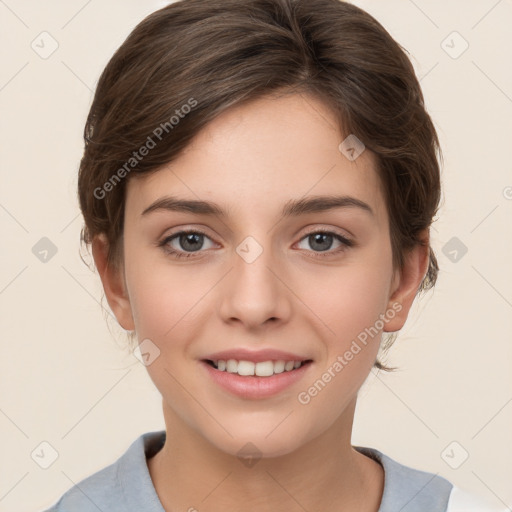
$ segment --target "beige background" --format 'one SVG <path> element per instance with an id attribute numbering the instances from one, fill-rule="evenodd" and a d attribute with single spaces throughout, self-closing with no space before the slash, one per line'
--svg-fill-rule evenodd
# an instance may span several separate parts
<path id="1" fill-rule="evenodd" d="M 95 85 L 103 67 L 137 22 L 166 2 L 134 0 L 71 1 L 0 0 L 1 65 L 0 69 L 1 143 L 0 219 L 3 263 L 0 269 L 0 296 L 2 356 L 0 360 L 0 427 L 1 435 L 0 510 L 22 512 L 42 510 L 78 481 L 114 461 L 140 433 L 164 428 L 159 395 L 141 363 L 123 348 L 124 332 L 102 313 L 100 280 L 79 258 L 80 217 L 75 193 L 77 169 L 82 150 L 82 132 Z M 432 234 L 441 269 L 437 289 L 417 303 L 388 360 L 402 369 L 395 374 L 372 374 L 360 393 L 352 444 L 376 447 L 404 464 L 436 473 L 498 505 L 512 506 L 511 470 L 512 444 L 512 166 L 510 155 L 512 139 L 512 2 L 508 0 L 450 1 L 400 0 L 354 2 L 375 16 L 411 55 L 444 149 L 444 203 Z M 32 251 L 43 236 L 52 241 L 58 251 L 44 264 Z M 456 263 L 445 246 L 454 236 L 469 249 Z M 59 44 L 55 52 L 44 59 L 31 48 L 32 40 L 39 53 L 51 50 L 54 39 Z M 46 470 L 37 463 L 50 462 L 51 448 L 41 442 L 48 442 L 59 456 Z M 468 452 L 469 458 L 457 469 L 452 468 Z M 466 40 L 470 47 L 457 57 Z"/>

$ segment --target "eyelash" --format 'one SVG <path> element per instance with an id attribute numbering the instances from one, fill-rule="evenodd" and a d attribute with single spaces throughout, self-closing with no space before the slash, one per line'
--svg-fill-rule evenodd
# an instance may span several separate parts
<path id="1" fill-rule="evenodd" d="M 190 253 L 175 250 L 170 248 L 168 245 L 174 239 L 182 235 L 195 234 L 199 234 L 204 236 L 210 238 L 206 233 L 198 229 L 186 230 L 175 233 L 165 238 L 157 245 L 163 249 L 165 253 L 173 257 L 180 258 L 184 258 L 196 257 L 195 254 L 203 251 L 189 252 Z M 300 240 L 301 241 L 310 236 L 316 234 L 322 234 L 333 235 L 335 239 L 342 243 L 342 247 L 334 251 L 312 251 L 316 257 L 324 258 L 336 254 L 340 253 L 356 245 L 355 242 L 335 232 L 321 229 L 316 229 L 304 235 Z"/>

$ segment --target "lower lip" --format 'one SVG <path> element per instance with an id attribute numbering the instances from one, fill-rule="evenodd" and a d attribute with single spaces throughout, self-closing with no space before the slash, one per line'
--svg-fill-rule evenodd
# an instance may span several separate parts
<path id="1" fill-rule="evenodd" d="M 284 372 L 267 377 L 251 376 L 241 376 L 236 373 L 230 373 L 226 371 L 219 371 L 205 361 L 199 361 L 206 370 L 212 379 L 220 386 L 233 394 L 246 399 L 263 399 L 277 394 L 299 381 L 309 369 L 312 364 L 311 361 L 294 370 Z"/>

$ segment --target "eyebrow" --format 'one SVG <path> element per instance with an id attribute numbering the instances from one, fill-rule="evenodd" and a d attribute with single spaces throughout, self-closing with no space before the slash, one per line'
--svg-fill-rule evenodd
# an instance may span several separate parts
<path id="1" fill-rule="evenodd" d="M 338 196 L 324 195 L 322 196 L 312 196 L 301 199 L 288 201 L 283 207 L 281 215 L 283 218 L 290 217 L 294 217 L 310 213 L 317 213 L 339 208 L 357 208 L 374 216 L 372 208 L 366 203 L 359 199 L 349 196 Z M 224 218 L 228 215 L 217 203 L 199 200 L 181 199 L 174 196 L 165 196 L 155 201 L 142 212 L 141 217 L 156 211 L 165 211 L 184 212 L 202 215 L 210 215 L 219 216 Z"/>

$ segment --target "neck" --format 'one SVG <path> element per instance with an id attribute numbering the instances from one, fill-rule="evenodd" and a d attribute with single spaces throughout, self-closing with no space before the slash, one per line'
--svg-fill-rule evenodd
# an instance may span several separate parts
<path id="1" fill-rule="evenodd" d="M 198 510 L 212 512 L 239 509 L 250 501 L 252 510 L 256 512 L 301 509 L 309 510 L 340 509 L 367 512 L 378 512 L 383 490 L 384 474 L 382 467 L 376 462 L 353 449 L 350 443 L 353 416 L 355 408 L 355 399 L 335 423 L 324 433 L 290 453 L 278 457 L 256 458 L 251 462 L 222 451 L 191 429 L 164 404 L 164 413 L 167 434 L 164 446 L 155 456 L 148 460 L 148 467 L 155 488 L 165 510 Z"/>

